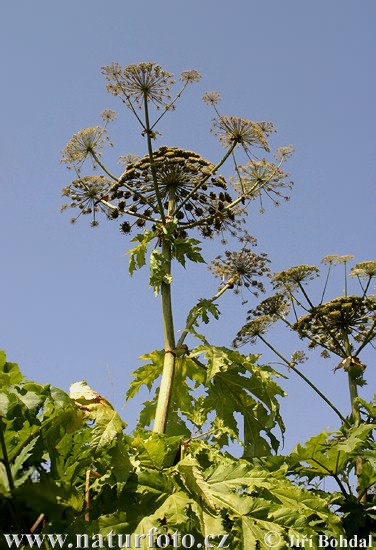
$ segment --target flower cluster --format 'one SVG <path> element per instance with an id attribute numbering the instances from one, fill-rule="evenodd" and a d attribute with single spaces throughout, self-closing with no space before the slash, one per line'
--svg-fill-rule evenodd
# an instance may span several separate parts
<path id="1" fill-rule="evenodd" d="M 319 270 L 316 266 L 301 265 L 295 266 L 288 269 L 275 274 L 272 279 L 276 288 L 286 288 L 291 290 L 295 289 L 319 276 Z"/>
<path id="2" fill-rule="evenodd" d="M 109 122 L 110 122 L 116 119 L 116 113 L 114 110 L 110 109 L 106 109 L 102 111 L 101 114 L 102 119 L 106 126 Z"/>
<path id="3" fill-rule="evenodd" d="M 91 158 L 95 157 L 100 158 L 102 149 L 107 145 L 113 146 L 106 134 L 106 129 L 100 126 L 80 130 L 78 133 L 74 134 L 63 150 L 61 161 L 70 167 L 74 167 L 78 171 L 82 164 L 89 156 Z"/>
<path id="4" fill-rule="evenodd" d="M 345 264 L 350 261 L 354 259 L 354 256 L 350 255 L 339 255 L 334 254 L 330 255 L 326 255 L 323 259 L 322 257 L 321 263 L 326 264 L 330 265 L 328 266 L 333 266 L 341 264 Z"/>
<path id="5" fill-rule="evenodd" d="M 202 100 L 208 105 L 215 105 L 219 102 L 221 98 L 219 93 L 215 91 L 208 91 L 203 95 Z"/>
<path id="6" fill-rule="evenodd" d="M 309 313 L 298 319 L 293 328 L 297 331 L 301 338 L 310 338 L 310 348 L 319 345 L 344 358 L 349 356 L 349 344 L 353 355 L 357 344 L 362 346 L 376 338 L 375 316 L 376 310 L 376 303 L 371 299 L 358 296 L 349 296 L 336 298 L 311 309 Z"/>
<path id="7" fill-rule="evenodd" d="M 102 67 L 102 72 L 108 82 L 107 86 L 107 90 L 112 94 L 119 97 L 128 105 L 133 101 L 141 108 L 145 100 L 151 102 L 158 108 L 165 105 L 171 98 L 169 92 L 174 83 L 173 75 L 162 69 L 160 65 L 151 62 L 135 64 L 123 67 L 119 63 L 115 62 L 110 65 Z"/>
<path id="8" fill-rule="evenodd" d="M 286 298 L 284 294 L 280 293 L 276 293 L 276 294 L 267 298 L 258 304 L 256 308 L 248 311 L 247 321 L 255 317 L 266 315 L 270 317 L 274 320 L 285 318 L 289 313 L 291 304 Z"/>
<path id="9" fill-rule="evenodd" d="M 227 207 L 234 201 L 227 191 L 226 183 L 223 177 L 214 175 L 214 165 L 194 152 L 164 146 L 153 152 L 153 161 L 151 165 L 149 155 L 128 164 L 120 179 L 112 188 L 111 198 L 117 201 L 117 208 L 112 213 L 112 218 L 123 214 L 131 213 L 146 221 L 155 221 L 155 216 L 160 217 L 158 195 L 166 214 L 176 218 L 181 231 L 196 226 L 200 227 L 204 236 L 211 236 L 214 231 L 220 231 L 226 222 L 235 223 L 235 214 Z"/>
<path id="10" fill-rule="evenodd" d="M 269 316 L 265 315 L 263 316 L 259 316 L 246 323 L 238 333 L 236 337 L 233 342 L 233 346 L 236 348 L 242 345 L 249 344 L 254 344 L 258 338 L 267 332 L 272 326 L 272 320 Z"/>
<path id="11" fill-rule="evenodd" d="M 358 277 L 362 279 L 371 279 L 376 276 L 376 260 L 371 260 L 356 264 L 354 268 L 351 269 L 350 276 L 353 277 Z"/>
<path id="12" fill-rule="evenodd" d="M 285 200 L 289 200 L 289 195 L 285 193 L 292 188 L 293 182 L 286 180 L 288 174 L 281 170 L 281 168 L 274 163 L 264 159 L 256 160 L 251 159 L 246 165 L 238 167 L 239 179 L 233 183 L 238 192 L 245 194 L 249 198 L 255 199 L 265 193 L 274 203 L 278 205 L 282 197 Z"/>
<path id="13" fill-rule="evenodd" d="M 247 150 L 249 146 L 260 147 L 266 151 L 270 151 L 267 138 L 274 130 L 274 128 L 271 122 L 254 122 L 240 117 L 230 116 L 221 116 L 214 119 L 212 129 L 213 134 L 219 137 L 220 141 L 225 147 L 229 147 L 234 144 L 242 145 Z"/>
<path id="14" fill-rule="evenodd" d="M 287 145 L 289 146 L 282 146 L 276 149 L 275 158 L 279 161 L 284 160 L 291 157 L 291 156 L 294 151 L 294 149 L 292 145 Z"/>
<path id="15" fill-rule="evenodd" d="M 195 70 L 186 70 L 181 73 L 180 80 L 185 83 L 198 82 L 202 79 L 201 75 Z"/>
<path id="16" fill-rule="evenodd" d="M 255 244 L 255 239 L 247 235 L 245 245 L 240 252 L 225 251 L 224 256 L 219 256 L 211 262 L 209 269 L 213 272 L 215 276 L 221 278 L 222 282 L 226 284 L 230 281 L 237 294 L 243 286 L 257 296 L 261 292 L 265 291 L 263 283 L 259 278 L 269 274 L 269 269 L 267 265 L 270 261 L 265 253 L 257 254 L 251 250 L 251 246 Z"/>
<path id="17" fill-rule="evenodd" d="M 96 212 L 102 212 L 108 215 L 109 209 L 103 201 L 108 199 L 108 195 L 111 185 L 111 181 L 103 175 L 98 176 L 85 176 L 75 180 L 68 186 L 63 189 L 62 196 L 71 198 L 71 202 L 63 205 L 61 208 L 62 211 L 68 208 L 78 208 L 80 211 L 79 215 L 71 220 L 73 223 L 82 214 L 93 214 L 93 219 L 91 225 L 94 226 L 98 225 L 98 221 L 96 219 Z"/>

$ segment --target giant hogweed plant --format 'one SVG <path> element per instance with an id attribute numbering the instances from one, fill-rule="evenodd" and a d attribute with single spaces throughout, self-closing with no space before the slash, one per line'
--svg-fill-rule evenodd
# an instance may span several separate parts
<path id="1" fill-rule="evenodd" d="M 269 272 L 267 256 L 254 252 L 255 240 L 245 230 L 244 218 L 254 200 L 263 204 L 267 197 L 278 204 L 292 186 L 281 166 L 292 152 L 291 147 L 281 147 L 272 158 L 268 139 L 274 130 L 271 122 L 256 122 L 219 113 L 219 93 L 207 92 L 202 99 L 214 110 L 212 133 L 219 138 L 223 153 L 212 163 L 196 152 L 157 143 L 161 138 L 157 128 L 163 117 L 170 116 L 187 86 L 201 79 L 196 71 L 183 71 L 178 89 L 173 76 L 154 62 L 123 67 L 116 63 L 102 69 L 109 90 L 137 120 L 145 143 L 145 156 L 123 154 L 119 160 L 125 166 L 118 177 L 103 161 L 104 148 L 111 146 L 107 125 L 117 117 L 113 110 L 102 111 L 103 125 L 81 130 L 70 139 L 61 157 L 76 177 L 63 191 L 67 204 L 77 212 L 72 221 L 89 215 L 93 226 L 98 225 L 100 215 L 119 222 L 121 232 L 130 236 L 134 245 L 129 252 L 130 275 L 149 264 L 150 284 L 161 299 L 164 341 L 163 348 L 143 355 L 146 363 L 135 371 L 126 398 L 132 398 L 143 385 L 155 393 L 140 413 L 138 425 L 132 436 L 125 435 L 123 421 L 107 401 L 84 382 L 72 384 L 70 397 L 59 390 L 24 380 L 16 365 L 0 356 L 2 391 L 0 405 L 0 477 L 2 530 L 6 532 L 85 533 L 93 537 L 98 548 L 107 534 L 146 533 L 156 527 L 155 547 L 167 547 L 175 532 L 192 534 L 201 545 L 207 534 L 227 533 L 229 548 L 269 548 L 269 531 L 278 539 L 275 547 L 283 548 L 291 538 L 310 537 L 314 548 L 320 532 L 334 537 L 344 532 L 339 517 L 330 506 L 330 496 L 287 479 L 291 472 L 285 464 L 276 468 L 279 442 L 274 430 L 285 431 L 277 400 L 285 394 L 275 380 L 281 375 L 267 365 L 259 365 L 259 355 L 243 355 L 237 350 L 212 345 L 198 332 L 200 322 L 204 324 L 219 317 L 218 301 L 229 289 L 244 295 L 247 290 L 257 295 L 264 290 L 263 277 Z M 200 299 L 187 314 L 186 326 L 177 338 L 174 325 L 172 297 L 173 264 L 205 263 L 200 241 L 215 238 L 239 240 L 238 251 L 227 250 L 210 264 L 211 271 L 222 280 L 219 289 L 213 296 Z M 224 450 L 232 441 L 244 445 L 243 459 L 236 459 Z M 226 162 L 233 168 L 233 177 L 227 179 L 220 173 Z M 185 343 L 188 336 L 197 338 L 200 344 L 189 350 Z M 149 539 L 141 539 L 139 547 L 150 547 Z M 86 174 L 87 163 L 94 171 Z"/>
<path id="2" fill-rule="evenodd" d="M 116 116 L 113 110 L 103 111 L 104 126 L 85 129 L 75 134 L 64 149 L 62 159 L 78 176 L 62 193 L 71 200 L 62 208 L 73 207 L 79 211 L 74 220 L 83 215 L 90 215 L 92 225 L 97 225 L 100 212 L 120 222 L 120 230 L 126 234 L 136 233 L 131 240 L 137 245 L 129 251 L 129 270 L 131 275 L 149 262 L 150 284 L 161 298 L 164 338 L 164 351 L 146 356 L 152 363 L 136 371 L 128 396 L 133 396 L 142 383 L 150 386 L 161 375 L 157 394 L 141 415 L 143 426 L 147 417 L 155 433 L 171 433 L 183 427 L 176 413 L 183 413 L 193 425 L 201 427 L 206 422 L 220 391 L 213 382 L 210 386 L 215 395 L 207 394 L 205 401 L 195 399 L 185 381 L 191 377 L 194 386 L 205 385 L 215 374 L 226 377 L 245 374 L 256 359 L 249 360 L 249 366 L 244 369 L 236 353 L 210 347 L 204 338 L 201 347 L 187 355 L 185 339 L 195 329 L 200 318 L 206 321 L 209 315 L 218 316 L 217 301 L 226 290 L 248 288 L 255 292 L 263 290 L 262 277 L 268 270 L 266 257 L 253 252 L 254 239 L 244 230 L 244 217 L 250 203 L 267 195 L 275 202 L 286 196 L 291 184 L 281 166 L 291 153 L 291 147 L 281 147 L 276 154 L 277 159 L 263 157 L 271 154 L 268 139 L 274 131 L 272 122 L 254 122 L 243 118 L 221 115 L 218 109 L 219 93 L 206 92 L 202 99 L 213 108 L 215 116 L 211 130 L 219 139 L 224 151 L 213 163 L 196 152 L 163 145 L 156 145 L 160 138 L 158 126 L 163 117 L 170 115 L 188 85 L 201 80 L 197 71 L 184 71 L 180 77 L 181 85 L 174 95 L 175 79 L 155 63 L 143 63 L 126 67 L 115 63 L 103 68 L 108 91 L 121 101 L 139 123 L 141 133 L 145 140 L 145 156 L 122 155 L 120 161 L 126 164 L 124 171 L 117 177 L 105 166 L 102 156 L 104 147 L 110 144 L 106 126 Z M 213 297 L 201 300 L 188 314 L 187 325 L 178 341 L 175 332 L 171 291 L 173 284 L 173 263 L 178 262 L 184 266 L 189 262 L 204 263 L 199 239 L 210 239 L 218 235 L 225 239 L 229 234 L 241 241 L 241 252 L 228 254 L 228 261 L 212 268 L 224 279 L 220 291 Z M 253 446 L 256 452 L 261 439 L 254 429 L 258 413 L 255 406 L 250 407 L 247 385 L 242 376 L 238 381 L 240 393 L 234 387 L 229 399 L 224 398 L 222 415 L 218 411 L 209 432 L 223 443 L 227 433 L 231 440 L 240 434 L 232 414 L 237 410 L 245 415 L 245 433 L 248 447 Z M 277 443 L 270 429 L 277 423 L 283 428 L 275 395 L 280 393 L 272 379 L 273 372 L 265 367 L 263 374 L 270 395 L 259 396 L 266 405 L 271 418 L 265 430 L 275 448 Z M 229 182 L 219 173 L 227 160 L 232 164 L 234 176 Z M 100 175 L 83 175 L 83 167 L 87 159 L 101 171 Z M 199 360 L 201 355 L 214 365 L 211 370 Z M 251 377 L 260 376 L 256 368 Z M 245 404 L 239 403 L 241 394 Z"/>

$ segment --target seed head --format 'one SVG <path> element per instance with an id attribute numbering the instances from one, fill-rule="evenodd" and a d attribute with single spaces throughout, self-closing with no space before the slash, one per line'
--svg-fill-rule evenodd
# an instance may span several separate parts
<path id="1" fill-rule="evenodd" d="M 287 180 L 288 174 L 283 171 L 274 163 L 264 159 L 256 160 L 251 159 L 246 165 L 238 167 L 239 179 L 233 183 L 236 190 L 251 199 L 260 198 L 265 193 L 276 205 L 282 197 L 286 201 L 289 197 L 288 191 L 292 188 L 292 182 Z"/>
<path id="2" fill-rule="evenodd" d="M 321 263 L 325 264 L 334 265 L 332 266 L 337 265 L 342 263 L 346 263 L 354 259 L 354 256 L 348 255 L 326 255 L 321 261 Z"/>
<path id="3" fill-rule="evenodd" d="M 78 208 L 80 211 L 79 215 L 73 219 L 76 221 L 77 217 L 81 215 L 93 215 L 93 222 L 96 222 L 96 213 L 101 212 L 109 216 L 109 208 L 104 204 L 101 201 L 107 198 L 111 184 L 110 180 L 104 176 L 86 176 L 76 179 L 68 186 L 63 189 L 62 195 L 71 199 L 71 202 L 62 206 L 61 210 L 64 210 L 69 207 L 72 208 Z M 98 223 L 91 223 L 92 226 L 98 225 Z"/>
<path id="4" fill-rule="evenodd" d="M 226 283 L 230 280 L 236 293 L 241 287 L 245 287 L 253 294 L 257 296 L 259 292 L 264 292 L 264 285 L 259 279 L 264 276 L 269 274 L 269 270 L 268 266 L 269 260 L 266 254 L 257 254 L 251 250 L 252 244 L 255 244 L 255 239 L 248 235 L 245 244 L 240 252 L 232 252 L 227 250 L 223 256 L 219 256 L 211 262 L 209 269 L 213 272 L 215 276 L 221 278 L 222 283 Z"/>

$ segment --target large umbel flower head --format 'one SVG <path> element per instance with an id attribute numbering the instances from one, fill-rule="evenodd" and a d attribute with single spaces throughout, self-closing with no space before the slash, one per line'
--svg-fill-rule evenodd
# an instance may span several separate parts
<path id="1" fill-rule="evenodd" d="M 214 231 L 219 231 L 227 223 L 235 222 L 235 214 L 229 206 L 233 201 L 223 177 L 215 175 L 215 166 L 195 152 L 184 150 L 174 147 L 162 146 L 153 153 L 153 163 L 151 163 L 149 155 L 129 163 L 118 182 L 113 185 L 111 192 L 111 199 L 117 201 L 117 206 L 111 215 L 116 218 L 127 213 L 140 216 L 145 223 L 159 221 L 161 214 L 155 186 L 156 180 L 159 197 L 166 215 L 174 219 L 181 232 L 193 227 L 199 227 L 204 236 L 211 236 Z M 125 224 L 123 230 L 129 227 Z"/>

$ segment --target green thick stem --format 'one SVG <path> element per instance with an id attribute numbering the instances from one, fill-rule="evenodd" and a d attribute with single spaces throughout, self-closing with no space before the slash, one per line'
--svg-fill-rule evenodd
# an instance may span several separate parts
<path id="1" fill-rule="evenodd" d="M 163 368 L 153 429 L 154 433 L 165 433 L 168 417 L 168 412 L 172 394 L 176 360 L 175 353 L 175 335 L 172 308 L 171 291 L 171 284 L 162 281 L 161 288 L 161 294 L 162 312 L 164 332 L 164 349 L 165 351 Z M 162 245 L 162 254 L 166 262 L 167 272 L 171 273 L 171 244 L 169 240 L 165 238 Z M 173 193 L 170 196 L 168 208 L 168 213 L 173 212 L 175 205 Z"/>
<path id="2" fill-rule="evenodd" d="M 348 370 L 348 374 L 349 390 L 351 403 L 352 415 L 353 422 L 356 427 L 360 424 L 361 420 L 360 416 L 359 407 L 357 403 L 358 394 L 356 381 L 350 372 Z"/>
<path id="3" fill-rule="evenodd" d="M 359 426 L 361 419 L 359 407 L 357 400 L 358 396 L 357 385 L 356 380 L 348 370 L 349 391 L 350 395 L 352 412 L 352 419 L 355 426 Z M 359 499 L 362 504 L 366 505 L 367 501 L 367 491 L 361 491 L 359 487 L 360 485 L 360 479 L 363 472 L 363 459 L 358 456 L 355 462 L 355 473 L 358 480 L 358 488 L 357 490 Z"/>

